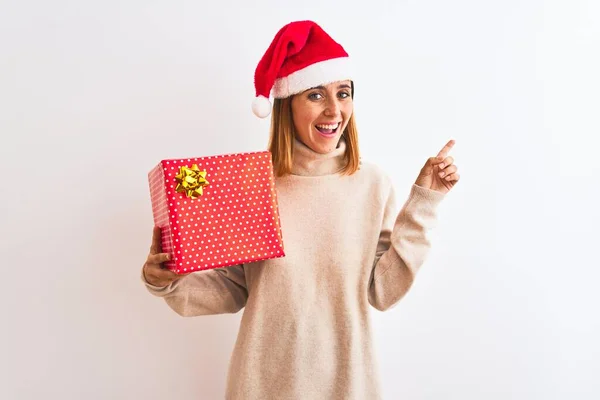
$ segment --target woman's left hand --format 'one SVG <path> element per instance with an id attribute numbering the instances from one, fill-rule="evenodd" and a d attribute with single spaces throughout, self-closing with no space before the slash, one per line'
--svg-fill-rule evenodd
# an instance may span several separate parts
<path id="1" fill-rule="evenodd" d="M 447 155 L 456 142 L 454 140 L 450 140 L 435 157 L 429 158 L 421 170 L 419 175 L 416 180 L 415 184 L 424 188 L 437 191 L 444 194 L 449 192 L 460 179 L 453 157 Z"/>

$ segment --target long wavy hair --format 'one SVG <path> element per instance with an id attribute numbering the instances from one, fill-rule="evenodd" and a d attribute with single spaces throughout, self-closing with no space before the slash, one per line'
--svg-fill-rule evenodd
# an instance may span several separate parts
<path id="1" fill-rule="evenodd" d="M 291 173 L 293 162 L 293 145 L 295 133 L 292 114 L 291 101 L 292 97 L 281 99 L 274 99 L 271 121 L 270 135 L 268 148 L 272 155 L 273 166 L 275 175 L 281 177 Z M 360 163 L 360 158 L 358 142 L 358 132 L 353 112 L 342 135 L 345 139 L 346 143 L 346 148 L 344 157 L 346 162 L 345 167 L 339 172 L 343 175 L 352 175 L 359 169 Z"/>

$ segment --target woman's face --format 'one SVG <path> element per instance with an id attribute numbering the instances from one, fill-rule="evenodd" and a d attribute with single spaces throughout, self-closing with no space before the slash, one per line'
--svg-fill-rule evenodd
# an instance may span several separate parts
<path id="1" fill-rule="evenodd" d="M 323 154 L 333 151 L 337 147 L 340 137 L 344 131 L 353 112 L 353 103 L 351 93 L 351 84 L 350 79 L 312 88 L 292 97 L 291 104 L 292 114 L 296 137 L 315 152 Z"/>

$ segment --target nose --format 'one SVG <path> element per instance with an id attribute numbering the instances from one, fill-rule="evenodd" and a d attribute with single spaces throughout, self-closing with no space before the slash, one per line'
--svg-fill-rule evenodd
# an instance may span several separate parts
<path id="1" fill-rule="evenodd" d="M 326 107 L 324 113 L 327 116 L 331 117 L 335 117 L 339 116 L 340 112 L 340 104 L 338 99 L 334 97 L 329 97 L 329 99 L 326 104 Z"/>

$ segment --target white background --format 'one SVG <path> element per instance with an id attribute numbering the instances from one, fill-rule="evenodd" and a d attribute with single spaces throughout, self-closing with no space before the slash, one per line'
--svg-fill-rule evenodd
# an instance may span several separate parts
<path id="1" fill-rule="evenodd" d="M 373 314 L 385 399 L 579 399 L 600 398 L 599 222 L 600 3 L 594 0 L 412 1 L 369 2 L 275 1 L 73 1 L 3 1 L 0 10 L 0 113 L 2 192 L 0 199 L 2 272 L 0 350 L 0 397 L 8 399 L 223 399 L 226 370 L 241 314 L 184 319 L 145 291 L 138 276 L 150 245 L 152 221 L 146 173 L 162 159 L 266 149 L 269 119 L 260 120 L 251 113 L 254 68 L 278 29 L 290 20 L 314 19 L 346 48 L 357 64 L 355 107 L 364 159 L 374 160 L 391 173 L 401 197 L 405 196 L 424 162 L 453 137 L 457 142 L 452 154 L 463 178 L 441 205 L 439 224 L 432 234 L 433 249 L 409 294 L 391 311 Z"/>

